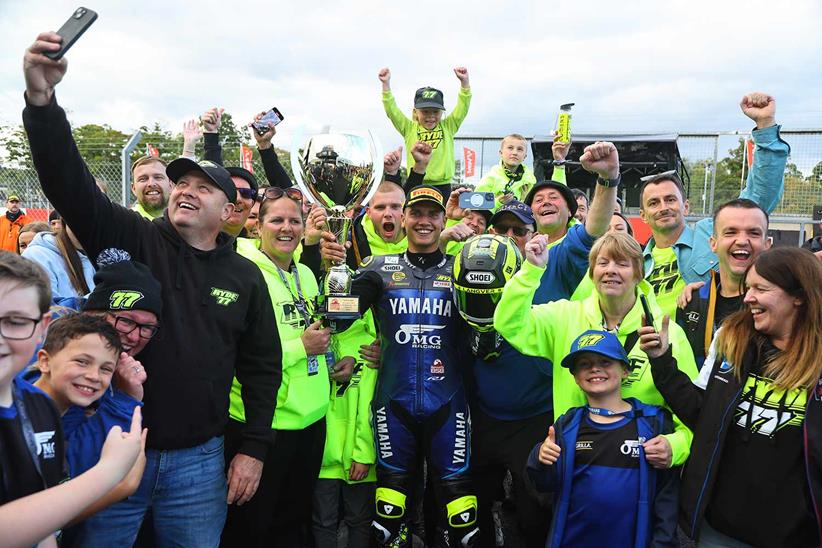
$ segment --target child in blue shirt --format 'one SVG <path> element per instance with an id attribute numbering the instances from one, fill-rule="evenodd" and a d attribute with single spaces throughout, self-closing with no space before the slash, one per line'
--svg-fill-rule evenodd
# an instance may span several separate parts
<path id="1" fill-rule="evenodd" d="M 647 405 L 633 398 L 622 399 L 621 385 L 629 370 L 630 364 L 625 350 L 615 335 L 606 331 L 589 330 L 578 336 L 561 365 L 570 369 L 577 383 L 586 395 L 588 405 L 571 409 L 556 420 L 544 442 L 534 447 L 528 461 L 528 474 L 538 490 L 555 494 L 555 507 L 548 547 L 648 546 L 678 546 L 676 531 L 678 473 L 676 469 L 657 470 L 646 460 L 643 445 L 657 436 L 674 431 L 669 411 L 657 406 Z"/>

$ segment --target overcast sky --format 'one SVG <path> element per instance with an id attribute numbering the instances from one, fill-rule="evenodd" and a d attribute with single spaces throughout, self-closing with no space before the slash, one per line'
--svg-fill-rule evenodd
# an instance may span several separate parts
<path id="1" fill-rule="evenodd" d="M 372 128 L 382 137 L 384 149 L 401 142 L 383 113 L 377 71 L 385 65 L 393 69 L 392 85 L 400 107 L 410 111 L 415 88 L 431 84 L 444 90 L 447 109 L 454 105 L 459 84 L 451 68 L 467 65 L 474 95 L 462 135 L 546 134 L 552 128 L 559 103 L 574 102 L 574 131 L 747 130 L 752 126 L 736 106 L 744 92 L 762 89 L 778 97 L 778 120 L 787 128 L 822 128 L 822 1 L 804 0 L 781 2 L 752 0 L 624 1 L 443 1 L 387 2 L 199 0 L 88 1 L 100 18 L 67 55 L 70 67 L 57 95 L 74 123 L 106 123 L 124 131 L 157 121 L 174 130 L 210 106 L 221 105 L 243 122 L 257 111 L 276 105 L 285 115 L 277 145 L 287 147 L 289 134 L 297 128 Z M 0 122 L 18 124 L 23 103 L 22 54 L 40 30 L 57 30 L 80 1 L 0 0 Z"/>

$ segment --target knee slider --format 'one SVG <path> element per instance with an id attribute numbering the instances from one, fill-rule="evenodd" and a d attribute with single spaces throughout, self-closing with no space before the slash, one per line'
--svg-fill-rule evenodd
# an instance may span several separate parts
<path id="1" fill-rule="evenodd" d="M 406 495 L 396 490 L 386 487 L 377 487 L 375 496 L 376 502 L 376 514 L 380 518 L 395 520 L 404 517 L 406 508 Z"/>
<path id="2" fill-rule="evenodd" d="M 476 496 L 471 495 L 467 495 L 455 499 L 446 504 L 447 517 L 449 526 L 457 529 L 475 526 L 477 517 L 477 511 L 478 505 Z"/>

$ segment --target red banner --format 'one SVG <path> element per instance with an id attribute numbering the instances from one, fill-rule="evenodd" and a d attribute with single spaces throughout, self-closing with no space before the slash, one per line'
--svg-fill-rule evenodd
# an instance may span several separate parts
<path id="1" fill-rule="evenodd" d="M 464 174 L 465 178 L 473 177 L 475 175 L 476 153 L 474 150 L 466 147 L 463 148 L 464 158 Z"/>
<path id="2" fill-rule="evenodd" d="M 242 167 L 251 173 L 253 173 L 253 149 L 242 144 L 240 145 L 241 159 Z"/>
<path id="3" fill-rule="evenodd" d="M 146 155 L 152 157 L 159 157 L 159 150 L 151 144 L 147 144 L 146 147 Z"/>
<path id="4" fill-rule="evenodd" d="M 746 140 L 746 147 L 748 167 L 752 167 L 753 160 L 754 156 L 754 142 L 751 140 Z"/>

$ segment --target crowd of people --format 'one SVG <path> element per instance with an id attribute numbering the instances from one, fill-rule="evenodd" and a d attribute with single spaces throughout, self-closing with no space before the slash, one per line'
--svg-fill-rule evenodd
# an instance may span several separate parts
<path id="1" fill-rule="evenodd" d="M 172 162 L 145 156 L 132 164 L 132 210 L 110 202 L 80 156 L 55 91 L 68 66 L 43 54 L 59 49 L 60 36 L 42 32 L 25 53 L 25 129 L 42 189 L 55 210 L 47 223 L 27 223 L 19 195 L 8 196 L 0 235 L 0 546 L 383 546 L 527 546 L 676 546 L 695 540 L 699 546 L 820 546 L 822 532 L 822 368 L 822 259 L 818 238 L 799 248 L 771 248 L 767 223 L 783 192 L 789 146 L 780 137 L 775 98 L 761 92 L 744 95 L 740 109 L 754 124 L 755 158 L 742 192 L 691 227 L 685 190 L 676 171 L 646 176 L 639 189 L 640 215 L 653 235 L 644 247 L 636 241 L 618 195 L 622 169 L 614 143 L 594 142 L 575 161 L 598 179 L 592 196 L 568 187 L 564 170 L 571 143 L 554 139 L 552 176 L 540 181 L 526 165 L 527 140 L 514 132 L 500 142 L 500 161 L 476 187 L 495 196 L 491 210 L 461 208 L 462 187 L 453 189 L 455 135 L 470 109 L 469 70 L 454 69 L 460 84 L 455 109 L 445 117 L 445 94 L 431 86 L 416 90 L 411 119 L 396 104 L 387 67 L 378 72 L 386 115 L 404 139 L 408 169 L 402 169 L 403 147 L 384 156 L 384 178 L 354 217 L 345 243 L 330 231 L 326 213 L 295 187 L 273 150 L 274 124 L 254 131 L 267 183 L 242 167 L 224 165 L 220 143 L 222 108 L 210 109 L 185 126 L 183 154 Z M 323 319 L 318 303 L 323 278 L 332 264 L 351 267 L 358 318 Z M 495 510 L 504 498 L 516 518 L 501 523 Z"/>

